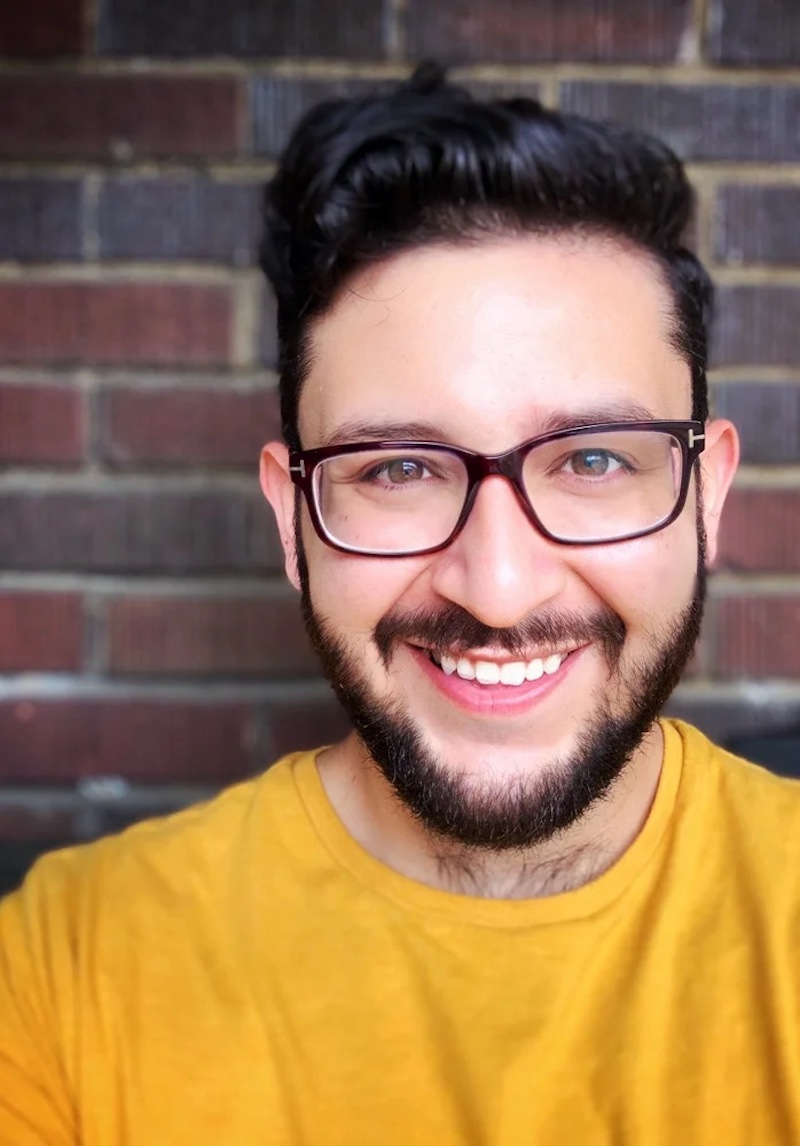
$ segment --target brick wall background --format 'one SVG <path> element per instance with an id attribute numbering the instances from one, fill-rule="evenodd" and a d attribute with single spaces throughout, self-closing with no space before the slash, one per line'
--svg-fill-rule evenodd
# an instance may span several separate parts
<path id="1" fill-rule="evenodd" d="M 718 737 L 800 723 L 800 95 L 800 6 L 790 0 L 363 0 L 42 0 L 3 6 L 0 16 L 0 838 L 24 848 L 93 834 L 143 814 L 170 808 L 259 769 L 284 750 L 336 736 L 344 724 L 304 642 L 294 596 L 283 583 L 278 544 L 254 474 L 259 446 L 276 433 L 273 312 L 252 263 L 260 187 L 298 114 L 319 98 L 406 73 L 410 63 L 430 54 L 456 64 L 458 76 L 484 91 L 537 93 L 550 105 L 634 122 L 665 137 L 688 161 L 701 198 L 695 240 L 720 286 L 713 375 L 716 409 L 740 424 L 745 461 L 731 505 L 700 654 L 673 707 Z"/>

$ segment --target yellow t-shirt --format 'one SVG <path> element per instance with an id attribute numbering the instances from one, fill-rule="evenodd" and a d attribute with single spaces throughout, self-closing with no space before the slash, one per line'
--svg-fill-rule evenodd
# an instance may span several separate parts
<path id="1" fill-rule="evenodd" d="M 231 788 L 213 802 L 41 860 L 20 892 L 0 904 L 0 1143 L 4 1146 L 274 1146 L 549 1146 L 555 1144 L 754 1146 L 800 1142 L 800 787 L 723 753 L 690 726 L 665 722 L 665 764 L 655 803 L 639 838 L 611 869 L 581 890 L 533 901 L 494 901 L 449 894 L 413 882 L 378 863 L 349 837 L 327 801 L 311 753 L 285 758 L 259 779 Z"/>

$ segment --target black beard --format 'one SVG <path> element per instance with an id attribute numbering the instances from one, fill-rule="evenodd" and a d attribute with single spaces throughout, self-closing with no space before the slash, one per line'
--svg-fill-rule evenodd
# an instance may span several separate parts
<path id="1" fill-rule="evenodd" d="M 610 791 L 675 688 L 699 638 L 706 590 L 704 537 L 700 520 L 698 566 L 693 598 L 656 647 L 652 659 L 635 664 L 617 681 L 624 710 L 614 715 L 607 700 L 582 733 L 571 757 L 557 758 L 535 776 L 517 774 L 498 783 L 478 783 L 438 758 L 425 744 L 419 730 L 397 704 L 374 700 L 357 660 L 327 622 L 313 611 L 305 553 L 298 535 L 298 555 L 304 622 L 325 674 L 345 708 L 360 739 L 401 802 L 433 836 L 473 851 L 498 852 L 529 849 L 571 826 Z M 450 605 L 434 614 L 390 612 L 377 624 L 373 638 L 386 665 L 401 639 L 434 648 L 496 647 L 508 652 L 530 648 L 532 643 L 561 645 L 592 640 L 601 651 L 610 673 L 619 672 L 626 630 L 621 617 L 608 608 L 588 617 L 552 612 L 533 616 L 509 631 L 489 628 L 458 606 Z"/>

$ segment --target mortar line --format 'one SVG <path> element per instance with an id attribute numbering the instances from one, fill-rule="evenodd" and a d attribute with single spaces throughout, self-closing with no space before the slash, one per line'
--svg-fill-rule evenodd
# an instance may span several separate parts
<path id="1" fill-rule="evenodd" d="M 97 60 L 99 29 L 99 0 L 84 0 L 83 7 L 83 14 L 82 29 L 85 53 L 88 58 Z"/>
<path id="2" fill-rule="evenodd" d="M 259 75 L 310 80 L 361 79 L 403 79 L 408 67 L 395 60 L 356 61 L 342 58 L 261 56 L 236 59 L 167 57 L 132 58 L 95 56 L 71 61 L 67 69 L 61 59 L 53 62 L 5 61 L 0 66 L 1 76 L 39 77 L 46 75 L 76 77 L 239 79 Z M 582 81 L 700 84 L 715 86 L 800 85 L 800 66 L 755 65 L 746 69 L 732 65 L 715 65 L 702 59 L 697 62 L 635 63 L 614 60 L 598 62 L 544 60 L 531 63 L 477 62 L 461 65 L 458 72 L 464 78 L 510 82 L 537 81 L 546 70 L 555 68 L 559 79 Z"/>
<path id="3" fill-rule="evenodd" d="M 553 69 L 544 74 L 539 82 L 539 97 L 541 102 L 546 106 L 555 110 L 560 109 L 560 85 Z"/>
<path id="4" fill-rule="evenodd" d="M 384 0 L 383 13 L 383 27 L 384 49 L 388 60 L 394 63 L 406 60 L 407 51 L 407 31 L 406 27 L 407 11 L 407 0 Z"/>
<path id="5" fill-rule="evenodd" d="M 696 31 L 697 41 L 697 63 L 702 66 L 706 62 L 708 43 L 709 25 L 711 12 L 709 0 L 693 0 L 692 13 Z"/>

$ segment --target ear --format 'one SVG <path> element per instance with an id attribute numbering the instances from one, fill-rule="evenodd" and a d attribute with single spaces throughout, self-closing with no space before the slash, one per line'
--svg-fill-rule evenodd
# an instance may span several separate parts
<path id="1" fill-rule="evenodd" d="M 707 423 L 705 428 L 706 442 L 700 461 L 702 496 L 702 509 L 707 538 L 707 550 L 706 563 L 710 568 L 715 563 L 718 549 L 718 536 L 722 510 L 739 461 L 739 439 L 735 427 L 728 420 L 716 419 Z"/>
<path id="2" fill-rule="evenodd" d="M 300 590 L 300 581 L 298 573 L 295 531 L 295 488 L 290 476 L 288 450 L 284 443 L 272 442 L 263 447 L 260 457 L 260 483 L 263 494 L 271 506 L 275 515 L 281 541 L 285 555 L 285 568 L 288 579 L 296 589 Z"/>

